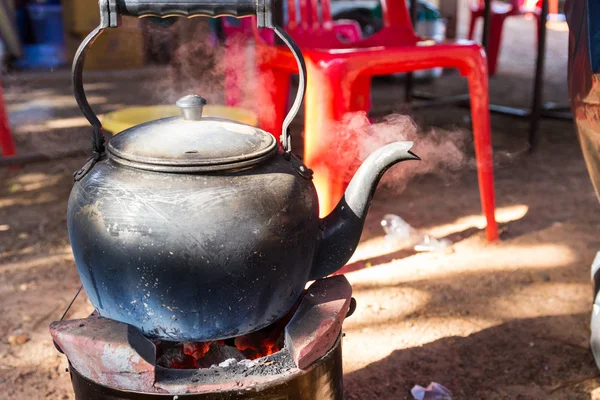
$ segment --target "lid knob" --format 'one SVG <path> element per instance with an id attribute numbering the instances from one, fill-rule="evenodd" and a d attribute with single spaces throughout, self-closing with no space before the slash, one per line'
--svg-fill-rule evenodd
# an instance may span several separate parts
<path id="1" fill-rule="evenodd" d="M 202 117 L 203 109 L 207 102 L 205 99 L 200 96 L 196 95 L 188 95 L 183 97 L 176 102 L 177 107 L 179 107 L 185 120 L 193 121 L 200 120 Z"/>

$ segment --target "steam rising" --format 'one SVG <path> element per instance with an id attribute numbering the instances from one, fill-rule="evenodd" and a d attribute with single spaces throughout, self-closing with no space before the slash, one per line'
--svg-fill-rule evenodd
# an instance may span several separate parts
<path id="1" fill-rule="evenodd" d="M 178 18 L 170 28 L 149 26 L 150 31 L 155 30 L 157 35 L 167 35 L 172 37 L 175 43 L 171 61 L 165 73 L 157 76 L 155 81 L 151 83 L 153 89 L 150 95 L 160 104 L 172 104 L 179 98 L 188 94 L 197 94 L 207 99 L 210 104 L 225 104 L 224 92 L 237 92 L 238 107 L 254 110 L 259 102 L 255 99 L 258 87 L 271 87 L 273 79 L 268 74 L 261 76 L 261 83 L 253 75 L 255 64 L 253 48 L 245 35 L 233 35 L 220 45 L 212 33 L 207 19 L 198 18 L 190 20 Z M 150 50 L 156 53 L 162 50 L 156 46 L 151 46 Z"/>
<path id="2" fill-rule="evenodd" d="M 150 95 L 160 104 L 172 104 L 179 98 L 187 94 L 198 94 L 204 96 L 210 103 L 220 102 L 223 97 L 219 95 L 223 90 L 224 64 L 219 62 L 219 53 L 223 51 L 220 47 L 214 46 L 214 39 L 211 35 L 207 20 L 201 19 L 192 20 L 178 19 L 170 27 L 156 26 L 149 22 L 145 27 L 155 37 L 164 37 L 165 42 L 148 43 L 148 49 L 160 59 L 162 51 L 170 54 L 170 62 L 167 68 L 152 82 L 145 88 L 152 91 Z"/>
<path id="3" fill-rule="evenodd" d="M 178 19 L 172 27 L 167 28 L 173 36 L 183 40 L 175 48 L 168 71 L 151 84 L 159 89 L 154 92 L 158 103 L 172 103 L 185 94 L 200 94 L 213 104 L 225 104 L 224 92 L 237 93 L 238 106 L 258 112 L 257 107 L 266 107 L 261 114 L 274 113 L 272 101 L 266 101 L 258 93 L 267 91 L 274 86 L 274 76 L 268 73 L 256 74 L 256 57 L 271 57 L 275 54 L 264 53 L 260 55 L 254 54 L 254 48 L 242 34 L 228 37 L 224 45 L 218 45 L 205 19 L 190 20 Z M 403 163 L 401 168 L 394 168 L 385 174 L 383 183 L 401 191 L 412 177 L 428 174 L 435 174 L 451 180 L 453 173 L 470 164 L 470 157 L 466 156 L 464 149 L 470 135 L 465 131 L 460 130 L 448 131 L 436 128 L 421 132 L 411 117 L 399 114 L 393 114 L 376 123 L 371 123 L 365 112 L 348 113 L 346 118 L 329 132 L 324 132 L 319 139 L 318 149 L 312 149 L 324 155 L 317 161 L 342 174 L 347 182 L 367 156 L 380 147 L 396 141 L 414 141 L 413 152 L 421 157 L 421 162 Z M 166 28 L 156 28 L 164 34 Z"/>
<path id="4" fill-rule="evenodd" d="M 331 132 L 325 145 L 330 146 L 328 153 L 336 155 L 325 162 L 332 164 L 328 167 L 339 169 L 339 165 L 347 165 L 351 167 L 344 170 L 345 180 L 349 181 L 358 167 L 366 157 L 379 148 L 390 143 L 400 141 L 410 141 L 414 142 L 413 152 L 423 159 L 418 162 L 403 163 L 401 168 L 394 168 L 384 175 L 382 182 L 396 189 L 402 190 L 413 177 L 428 174 L 435 174 L 448 178 L 451 174 L 468 165 L 469 159 L 464 150 L 468 137 L 468 132 L 460 130 L 448 131 L 436 128 L 421 132 L 414 121 L 410 116 L 398 114 L 392 114 L 385 117 L 381 122 L 371 123 L 365 112 L 348 113 L 342 124 L 341 122 L 335 132 Z"/>

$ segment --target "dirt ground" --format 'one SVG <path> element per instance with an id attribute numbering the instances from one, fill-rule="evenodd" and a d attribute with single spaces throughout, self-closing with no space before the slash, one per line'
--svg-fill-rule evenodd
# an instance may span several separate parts
<path id="1" fill-rule="evenodd" d="M 571 122 L 544 120 L 541 126 L 542 141 L 537 152 L 530 155 L 523 152 L 528 126 L 527 121 L 494 115 L 492 119 L 498 216 L 502 230 L 502 242 L 488 245 L 484 238 L 475 168 L 465 167 L 458 173 L 415 178 L 403 192 L 380 188 L 368 218 L 362 244 L 346 270 L 358 304 L 357 312 L 344 323 L 345 394 L 347 399 L 409 399 L 411 387 L 436 381 L 448 387 L 457 399 L 600 399 L 600 379 L 588 346 L 592 294 L 589 267 L 600 246 L 598 202 L 591 187 Z M 53 347 L 47 328 L 50 322 L 58 319 L 80 285 L 70 249 L 66 227 L 66 205 L 72 182 L 72 173 L 85 162 L 83 156 L 27 166 L 19 170 L 0 170 L 0 399 L 73 399 L 65 359 Z M 72 98 L 67 71 L 21 74 L 5 76 L 6 96 L 20 153 L 39 151 L 53 153 L 70 148 L 87 148 L 89 131 Z M 534 61 L 534 21 L 508 21 L 498 75 L 490 79 L 492 102 L 520 106 L 529 105 Z M 135 104 L 154 104 L 161 96 L 153 86 L 164 72 L 154 69 L 87 74 L 90 102 L 102 113 Z M 387 250 L 379 222 L 386 213 L 399 214 L 416 228 L 454 241 L 453 254 L 421 254 Z M 549 32 L 546 100 L 566 103 L 566 55 L 567 35 L 564 25 L 554 24 Z M 468 110 L 454 107 L 419 110 L 412 115 L 421 126 L 439 126 L 449 129 L 469 129 Z M 374 92 L 375 111 L 402 110 L 403 87 L 400 80 L 377 80 Z M 467 85 L 457 74 L 448 73 L 439 80 L 418 87 L 438 94 L 463 93 Z M 83 296 L 74 305 L 68 318 L 86 317 L 92 308 Z M 31 339 L 23 345 L 9 345 L 6 338 L 16 330 Z"/>

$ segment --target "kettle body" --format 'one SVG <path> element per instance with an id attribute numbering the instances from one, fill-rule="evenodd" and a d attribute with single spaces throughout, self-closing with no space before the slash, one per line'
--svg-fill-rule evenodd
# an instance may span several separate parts
<path id="1" fill-rule="evenodd" d="M 205 174 L 187 174 L 146 171 L 122 165 L 107 156 L 74 185 L 68 204 L 68 228 L 78 271 L 90 300 L 100 315 L 136 326 L 147 336 L 168 340 L 204 341 L 227 338 L 257 330 L 270 324 L 287 313 L 299 298 L 309 277 L 319 234 L 318 201 L 313 182 L 301 176 L 291 162 L 280 151 L 268 161 L 254 168 L 240 172 Z"/>

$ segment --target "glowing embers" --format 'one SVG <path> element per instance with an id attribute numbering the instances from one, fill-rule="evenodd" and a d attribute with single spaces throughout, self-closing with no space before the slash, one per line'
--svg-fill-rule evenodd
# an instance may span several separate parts
<path id="1" fill-rule="evenodd" d="M 157 364 L 162 367 L 173 369 L 195 369 L 206 368 L 246 360 L 254 360 L 274 354 L 281 350 L 284 346 L 285 328 L 292 317 L 297 308 L 295 307 L 286 317 L 272 325 L 259 331 L 246 335 L 224 340 L 189 343 L 180 343 L 156 341 L 157 357 Z"/>

